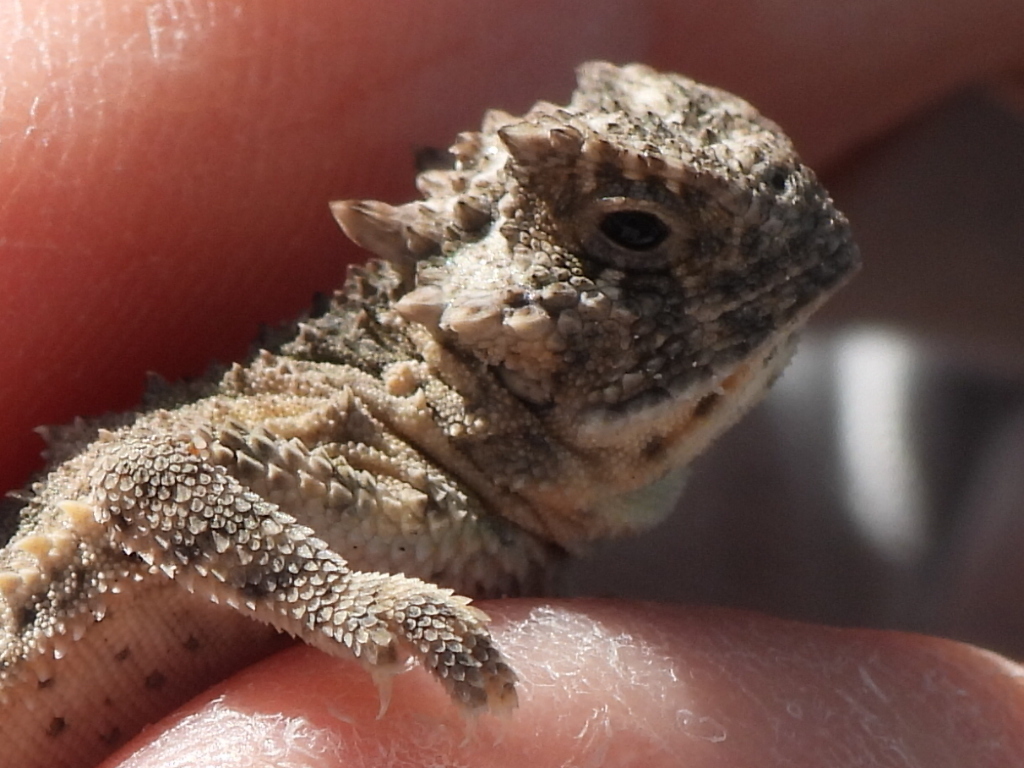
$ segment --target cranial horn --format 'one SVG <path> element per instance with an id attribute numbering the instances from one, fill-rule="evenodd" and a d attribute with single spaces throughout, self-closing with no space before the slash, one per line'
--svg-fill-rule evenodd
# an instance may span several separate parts
<path id="1" fill-rule="evenodd" d="M 524 121 L 498 129 L 498 135 L 514 158 L 522 165 L 532 165 L 553 154 L 560 154 L 570 158 L 578 155 L 583 142 L 583 135 L 576 129 L 567 125 L 548 126 L 532 124 Z"/>
<path id="2" fill-rule="evenodd" d="M 465 197 L 456 199 L 452 207 L 452 214 L 455 221 L 465 232 L 476 232 L 491 222 L 491 213 L 470 199 Z"/>
<path id="3" fill-rule="evenodd" d="M 377 201 L 363 201 L 346 200 L 330 202 L 330 206 L 332 214 L 346 235 L 358 245 L 383 258 L 391 260 L 405 256 L 405 227 L 397 208 Z"/>
<path id="4" fill-rule="evenodd" d="M 402 275 L 404 280 L 411 279 L 415 271 L 414 262 L 437 245 L 430 237 L 412 226 L 411 220 L 422 220 L 422 213 L 411 209 L 409 205 L 397 207 L 376 201 L 347 201 L 334 201 L 330 205 L 333 215 L 345 233 L 353 242 L 392 263 Z"/>

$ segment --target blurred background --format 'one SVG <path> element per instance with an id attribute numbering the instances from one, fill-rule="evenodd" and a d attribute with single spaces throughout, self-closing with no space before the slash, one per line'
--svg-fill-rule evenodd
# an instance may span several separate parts
<path id="1" fill-rule="evenodd" d="M 596 547 L 590 558 L 571 564 L 564 583 L 565 592 L 738 606 L 786 617 L 833 624 L 908 629 L 970 641 L 1018 657 L 1024 656 L 1024 113 L 1007 95 L 988 90 L 959 94 L 855 155 L 825 181 L 852 224 L 864 258 L 864 270 L 813 320 L 793 362 L 763 404 L 696 462 L 677 512 L 664 525 L 641 538 Z"/>
<path id="2" fill-rule="evenodd" d="M 1020 2 L 949 2 L 610 2 L 520 3 L 503 15 L 470 0 L 407 4 L 410 14 L 367 0 L 341 2 L 89 3 L 0 3 L 0 429 L 0 490 L 19 487 L 40 464 L 34 427 L 134 406 L 150 369 L 174 381 L 243 355 L 260 322 L 276 324 L 307 308 L 311 294 L 340 285 L 345 260 L 365 258 L 331 223 L 325 201 L 353 197 L 403 202 L 412 194 L 409 158 L 414 147 L 446 145 L 491 105 L 519 112 L 539 97 L 561 100 L 569 94 L 572 66 L 588 58 L 640 59 L 736 90 L 786 127 L 851 219 L 864 256 L 864 271 L 814 319 L 796 359 L 764 404 L 697 462 L 677 515 L 647 537 L 599 548 L 567 574 L 563 591 L 741 606 L 826 623 L 906 628 L 954 636 L 1024 657 L 1024 487 L 1024 82 L 945 95 L 956 85 L 1020 70 Z M 850 155 L 850 145 L 888 131 Z"/>

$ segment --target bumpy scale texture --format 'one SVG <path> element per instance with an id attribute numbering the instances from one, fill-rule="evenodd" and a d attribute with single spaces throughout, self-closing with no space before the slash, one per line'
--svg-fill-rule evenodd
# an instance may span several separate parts
<path id="1" fill-rule="evenodd" d="M 379 677 L 417 659 L 467 710 L 505 711 L 516 705 L 516 676 L 486 633 L 487 618 L 468 598 L 537 591 L 547 563 L 596 539 L 644 529 L 672 508 L 682 467 L 760 397 L 790 355 L 794 331 L 858 266 L 847 223 L 781 131 L 738 97 L 644 67 L 589 63 L 579 70 L 579 86 L 567 107 L 540 102 L 521 118 L 491 110 L 479 131 L 458 136 L 447 167 L 424 170 L 416 180 L 424 199 L 395 208 L 380 202 L 336 202 L 332 210 L 349 237 L 380 257 L 353 271 L 324 313 L 297 323 L 288 338 L 218 376 L 186 385 L 156 386 L 141 410 L 49 430 L 49 472 L 13 500 L 20 517 L 0 559 L 0 743 L 22 744 L 18 765 L 88 764 L 152 717 L 140 692 L 174 682 L 193 654 L 231 655 L 255 627 L 250 617 L 333 654 L 360 659 Z"/>

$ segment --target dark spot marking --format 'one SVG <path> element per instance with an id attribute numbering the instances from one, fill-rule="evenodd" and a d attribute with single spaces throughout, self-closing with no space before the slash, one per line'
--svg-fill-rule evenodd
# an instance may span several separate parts
<path id="1" fill-rule="evenodd" d="M 655 436 L 645 445 L 642 451 L 643 457 L 648 460 L 656 460 L 664 451 L 666 446 L 663 438 L 659 436 Z"/>
<path id="2" fill-rule="evenodd" d="M 723 270 L 716 273 L 709 281 L 709 287 L 713 290 L 719 291 L 728 296 L 737 296 L 743 293 L 748 285 L 748 278 L 745 274 L 732 270 Z"/>
<path id="3" fill-rule="evenodd" d="M 239 577 L 239 588 L 242 594 L 251 598 L 261 598 L 275 591 L 279 591 L 289 588 L 294 580 L 296 575 L 287 570 L 274 573 L 265 573 L 253 567 Z"/>
<path id="4" fill-rule="evenodd" d="M 198 651 L 201 645 L 199 640 L 194 636 L 190 634 L 188 638 L 184 644 L 184 648 L 188 651 L 193 652 Z"/>
<path id="5" fill-rule="evenodd" d="M 166 676 L 158 670 L 156 670 L 148 675 L 143 682 L 147 690 L 160 690 L 167 682 Z"/>
<path id="6" fill-rule="evenodd" d="M 776 191 L 781 192 L 785 190 L 789 175 L 787 169 L 783 168 L 776 168 L 771 173 L 768 179 L 770 186 Z"/>
<path id="7" fill-rule="evenodd" d="M 714 410 L 721 398 L 721 394 L 713 392 L 703 396 L 694 409 L 693 415 L 698 418 L 702 418 L 708 415 Z"/>
<path id="8" fill-rule="evenodd" d="M 112 747 L 118 744 L 122 741 L 122 732 L 120 728 L 115 725 L 111 730 L 100 735 L 100 740 L 109 747 Z"/>
<path id="9" fill-rule="evenodd" d="M 39 690 L 47 689 L 54 685 L 54 678 L 48 678 L 44 680 L 39 680 L 37 686 Z"/>
<path id="10" fill-rule="evenodd" d="M 186 544 L 182 543 L 174 546 L 173 550 L 179 561 L 186 565 L 194 562 L 202 557 L 204 550 L 197 544 Z"/>
<path id="11" fill-rule="evenodd" d="M 528 295 L 525 291 L 518 289 L 510 289 L 505 291 L 502 297 L 503 303 L 512 308 L 518 308 L 527 306 L 531 303 Z"/>
<path id="12" fill-rule="evenodd" d="M 67 724 L 64 718 L 59 716 L 51 719 L 50 723 L 46 731 L 47 736 L 52 737 L 56 737 L 62 734 L 67 729 Z"/>
<path id="13" fill-rule="evenodd" d="M 104 706 L 108 707 L 112 707 L 115 705 L 114 704 L 113 700 L 109 697 L 104 697 L 103 701 L 102 702 Z"/>
<path id="14" fill-rule="evenodd" d="M 20 628 L 26 628 L 32 626 L 36 621 L 38 613 L 35 605 L 23 606 L 19 614 L 19 624 Z"/>
<path id="15" fill-rule="evenodd" d="M 774 320 L 767 308 L 745 305 L 724 313 L 720 317 L 720 322 L 735 338 L 746 340 L 756 344 L 775 328 Z M 740 355 L 744 354 L 751 345 L 747 345 L 746 349 L 741 350 Z"/>
<path id="16" fill-rule="evenodd" d="M 607 408 L 608 413 L 617 416 L 628 414 L 637 413 L 660 404 L 671 397 L 671 392 L 659 388 L 646 390 L 629 399 L 613 404 Z"/>
<path id="17" fill-rule="evenodd" d="M 114 660 L 121 662 L 125 661 L 126 659 L 130 657 L 131 653 L 130 647 L 126 646 L 113 655 Z"/>
<path id="18" fill-rule="evenodd" d="M 247 597 L 254 598 L 261 598 L 269 594 L 270 590 L 268 584 L 261 582 L 245 584 L 241 589 L 242 594 Z"/>

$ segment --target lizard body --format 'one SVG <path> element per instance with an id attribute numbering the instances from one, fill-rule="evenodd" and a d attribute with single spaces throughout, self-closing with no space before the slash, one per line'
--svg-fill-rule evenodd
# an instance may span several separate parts
<path id="1" fill-rule="evenodd" d="M 421 171 L 417 184 L 425 199 L 397 207 L 369 201 L 335 203 L 333 211 L 348 235 L 379 258 L 353 270 L 324 313 L 296 322 L 290 335 L 242 363 L 202 381 L 154 389 L 140 410 L 49 430 L 49 469 L 16 499 L 18 526 L 0 553 L 0 746 L 21 765 L 89 765 L 160 713 L 153 701 L 181 700 L 217 671 L 222 674 L 273 647 L 275 629 L 387 675 L 412 657 L 431 671 L 457 704 L 471 711 L 508 711 L 517 704 L 516 675 L 486 633 L 487 618 L 468 598 L 537 592 L 551 562 L 596 540 L 647 528 L 672 508 L 680 470 L 761 396 L 789 358 L 796 330 L 859 264 L 846 221 L 777 127 L 735 96 L 645 67 L 589 63 L 568 106 L 539 103 L 522 117 L 489 111 L 481 131 L 459 135 L 450 167 Z"/>

